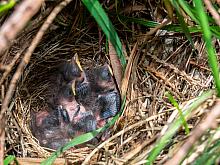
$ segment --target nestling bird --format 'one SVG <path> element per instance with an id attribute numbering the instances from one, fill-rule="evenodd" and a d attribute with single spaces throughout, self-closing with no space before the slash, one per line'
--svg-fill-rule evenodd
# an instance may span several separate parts
<path id="1" fill-rule="evenodd" d="M 73 95 L 76 95 L 76 93 L 80 95 L 84 95 L 87 93 L 88 83 L 87 79 L 86 78 L 85 73 L 82 68 L 79 61 L 78 56 L 79 55 L 75 54 L 70 61 L 64 62 L 56 67 L 56 70 L 51 75 L 49 79 L 50 85 L 46 93 L 47 97 L 47 101 L 50 107 L 51 106 L 54 110 L 54 98 L 58 95 L 60 91 L 59 91 L 62 86 L 68 84 L 72 84 L 72 87 Z"/>
<path id="2" fill-rule="evenodd" d="M 120 96 L 118 91 L 109 65 L 105 65 L 100 67 L 95 68 L 87 73 L 89 82 L 90 82 L 93 95 L 94 96 L 96 97 L 95 106 L 96 104 L 95 110 L 93 107 L 93 110 L 96 115 L 97 121 L 105 119 L 107 119 L 114 116 L 118 113 L 120 106 Z"/>
<path id="3" fill-rule="evenodd" d="M 120 96 L 116 86 L 115 83 L 110 66 L 106 64 L 106 65 L 94 68 L 90 68 L 84 71 L 85 73 L 86 78 L 88 81 L 85 88 L 83 85 L 76 86 L 76 98 L 77 102 L 81 103 L 87 110 L 92 110 L 96 119 L 97 124 L 97 128 L 99 128 L 105 125 L 106 124 L 108 119 L 114 116 L 118 113 L 120 106 Z"/>
<path id="4" fill-rule="evenodd" d="M 53 104 L 55 109 L 58 106 L 60 106 L 67 111 L 68 117 L 69 117 L 69 121 L 72 121 L 75 116 L 77 116 L 80 111 L 83 112 L 85 112 L 86 111 L 84 107 L 77 102 L 73 93 L 74 88 L 70 82 L 69 84 L 63 85 L 59 90 L 58 95 L 53 98 L 54 102 Z"/>
<path id="5" fill-rule="evenodd" d="M 65 119 L 65 112 L 64 110 L 59 108 L 55 110 L 48 110 L 48 108 L 46 108 L 36 113 L 32 112 L 31 117 L 32 115 L 31 125 L 31 129 L 33 134 L 39 141 L 42 146 L 47 147 L 52 149 L 56 149 L 64 144 L 70 140 L 70 135 L 69 137 L 68 133 L 71 128 L 66 122 Z"/>
<path id="6" fill-rule="evenodd" d="M 57 91 L 59 91 L 57 95 L 53 100 L 53 107 L 49 107 L 42 110 L 37 113 L 31 113 L 33 118 L 31 122 L 31 126 L 33 134 L 39 141 L 41 145 L 49 148 L 56 149 L 61 146 L 67 142 L 72 138 L 82 134 L 96 129 L 96 120 L 93 115 L 92 111 L 86 111 L 84 107 L 77 102 L 76 101 L 72 91 L 71 83 L 64 85 Z"/>
<path id="7" fill-rule="evenodd" d="M 109 65 L 105 64 L 104 66 L 100 66 L 92 69 L 87 70 L 86 73 L 87 78 L 88 76 L 88 80 L 90 83 L 92 91 L 98 94 L 107 92 L 112 91 L 116 89 L 115 81 L 114 80 L 112 71 Z"/>
<path id="8" fill-rule="evenodd" d="M 60 67 L 59 65 L 59 70 L 60 72 L 63 76 L 64 80 L 68 83 L 74 79 L 78 79 L 78 81 L 82 81 L 83 80 L 82 73 L 82 68 L 80 64 L 79 59 L 77 54 L 76 54 L 72 57 L 71 61 L 63 63 Z"/>
<path id="9" fill-rule="evenodd" d="M 72 58 L 70 62 L 67 62 L 61 65 L 60 70 L 59 68 L 61 75 L 62 73 L 63 78 L 66 83 L 70 83 L 70 82 L 75 85 L 74 96 L 78 91 L 78 94 L 85 94 L 86 91 L 88 87 L 88 83 L 87 78 L 83 69 L 82 68 L 77 54 L 75 54 L 73 58 Z"/>
<path id="10" fill-rule="evenodd" d="M 74 117 L 73 121 L 69 121 L 65 118 L 69 118 L 67 113 L 65 109 L 58 107 L 58 109 L 54 110 L 47 110 L 47 109 L 40 111 L 37 113 L 32 113 L 31 129 L 33 134 L 39 141 L 41 145 L 42 146 L 53 149 L 57 149 L 62 146 L 68 142 L 73 138 L 82 134 L 92 131 L 96 129 L 96 120 L 94 117 L 92 112 L 80 112 Z"/>
<path id="11" fill-rule="evenodd" d="M 98 96 L 98 103 L 101 109 L 100 115 L 100 119 L 107 119 L 114 116 L 118 113 L 120 106 L 120 97 L 118 92 L 116 91 L 110 91 L 110 92 Z"/>
<path id="12" fill-rule="evenodd" d="M 77 55 L 75 55 L 70 62 L 66 62 L 59 66 L 58 72 L 54 73 L 54 77 L 58 77 L 56 82 L 54 82 L 54 87 L 51 89 L 52 93 L 48 99 L 49 107 L 33 115 L 32 126 L 32 131 L 34 135 L 39 141 L 41 145 L 49 148 L 56 149 L 63 145 L 71 139 L 77 136 L 94 130 L 103 126 L 107 123 L 108 119 L 114 116 L 118 113 L 120 106 L 120 95 L 117 89 L 110 67 L 106 65 L 94 68 L 90 68 L 84 71 L 81 66 Z"/>
<path id="13" fill-rule="evenodd" d="M 96 120 L 93 113 L 90 109 L 86 109 L 83 105 L 76 101 L 75 97 L 73 94 L 73 84 L 69 83 L 69 84 L 64 85 L 60 88 L 59 93 L 55 99 L 54 97 L 54 105 L 57 107 L 61 107 L 61 112 L 63 109 L 63 112 L 61 113 L 65 122 L 71 124 L 73 129 L 73 130 L 74 134 L 73 132 L 72 134 L 70 129 L 69 132 L 70 136 L 74 137 L 77 134 L 85 133 L 96 129 Z M 68 113 L 63 113 L 66 112 Z"/>

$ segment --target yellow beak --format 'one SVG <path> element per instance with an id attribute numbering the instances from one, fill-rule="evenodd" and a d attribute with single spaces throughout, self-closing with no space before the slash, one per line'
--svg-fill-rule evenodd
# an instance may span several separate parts
<path id="1" fill-rule="evenodd" d="M 109 64 L 108 67 L 108 68 L 111 75 L 113 76 L 113 72 Z"/>
<path id="2" fill-rule="evenodd" d="M 76 91 L 75 87 L 76 85 L 75 80 L 74 80 L 71 85 L 72 91 L 74 95 L 75 97 L 76 95 Z"/>
<path id="3" fill-rule="evenodd" d="M 77 52 L 74 56 L 77 66 L 79 67 L 81 71 L 83 71 L 82 67 L 79 60 L 79 59 Z"/>

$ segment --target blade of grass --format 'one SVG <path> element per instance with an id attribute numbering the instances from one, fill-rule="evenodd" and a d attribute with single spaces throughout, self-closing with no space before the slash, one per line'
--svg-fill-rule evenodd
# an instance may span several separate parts
<path id="1" fill-rule="evenodd" d="M 182 121 L 180 117 L 178 117 L 170 126 L 164 135 L 157 141 L 155 146 L 150 152 L 147 157 L 147 161 L 146 165 L 152 165 L 155 160 L 160 153 L 169 142 L 171 142 L 172 138 L 174 135 L 178 130 L 181 126 L 182 125 Z M 188 107 L 183 108 L 183 114 L 186 119 L 194 109 L 195 109 L 205 101 L 210 98 L 211 98 L 214 92 L 212 91 L 208 91 L 210 92 L 205 92 L 200 96 L 193 101 Z"/>
<path id="2" fill-rule="evenodd" d="M 114 47 L 116 51 L 122 65 L 123 69 L 124 70 L 126 66 L 126 60 L 123 54 L 123 51 L 121 42 L 114 27 L 108 17 L 98 0 L 82 0 L 82 1 L 89 11 L 94 18 L 105 34 L 109 40 L 110 40 Z"/>
<path id="3" fill-rule="evenodd" d="M 195 9 L 188 4 L 189 3 L 184 0 L 178 0 L 178 3 L 187 14 L 196 22 L 198 22 L 198 20 L 194 13 L 195 13 Z"/>
<path id="4" fill-rule="evenodd" d="M 7 11 L 12 8 L 13 8 L 16 3 L 16 0 L 10 0 L 9 2 L 5 4 L 6 3 L 1 2 L 3 3 L 0 3 L 0 14 L 3 12 Z"/>
<path id="5" fill-rule="evenodd" d="M 13 155 L 8 155 L 4 160 L 4 165 L 8 165 L 14 161 L 15 161 L 16 164 L 18 164 L 16 160 L 16 157 Z"/>
<path id="6" fill-rule="evenodd" d="M 119 16 L 121 20 L 129 22 L 134 23 L 148 27 L 153 28 L 155 27 L 160 24 L 158 23 L 153 21 L 149 21 L 145 19 L 137 18 L 128 17 L 120 15 Z M 173 32 L 183 33 L 181 26 L 177 24 L 170 24 L 165 26 L 161 29 Z M 210 28 L 214 35 L 220 39 L 220 27 L 218 26 L 210 26 Z M 188 28 L 190 33 L 197 33 L 202 31 L 200 26 L 190 26 L 186 27 Z"/>
<path id="7" fill-rule="evenodd" d="M 192 38 L 190 34 L 190 32 L 186 23 L 185 22 L 183 17 L 180 13 L 180 8 L 177 2 L 175 1 L 172 2 L 174 7 L 176 10 L 177 17 L 180 23 L 182 29 L 186 37 L 190 42 L 193 48 L 194 48 L 195 50 L 194 45 Z"/>
<path id="8" fill-rule="evenodd" d="M 212 34 L 210 29 L 208 20 L 207 15 L 204 10 L 204 8 L 203 4 L 201 0 L 196 0 L 194 1 L 195 5 L 195 8 L 198 13 L 199 23 L 202 29 L 203 34 L 203 38 L 205 42 L 208 55 L 208 58 L 209 64 L 211 68 L 214 79 L 215 84 L 217 92 L 218 97 L 220 97 L 220 88 L 219 71 L 218 62 L 215 50 L 212 44 Z"/>
<path id="9" fill-rule="evenodd" d="M 218 38 L 219 40 L 220 38 L 220 27 L 218 26 L 210 26 L 210 29 L 214 36 Z"/>
<path id="10" fill-rule="evenodd" d="M 219 154 L 220 152 L 220 142 L 218 139 L 213 145 L 209 146 L 205 152 L 201 153 L 201 154 L 193 163 L 193 165 L 198 165 L 203 164 L 210 165 L 208 164 L 212 165 L 210 164 L 216 164 L 216 160 L 219 158 L 220 158 Z"/>
<path id="11" fill-rule="evenodd" d="M 186 134 L 189 134 L 190 130 L 189 132 L 189 128 L 185 118 L 183 115 L 182 111 L 179 106 L 177 102 L 169 92 L 168 92 L 164 94 L 168 97 L 169 101 L 174 105 L 172 106 L 175 106 L 178 111 L 183 124 L 185 129 Z"/>
<path id="12" fill-rule="evenodd" d="M 198 15 L 200 14 L 196 11 L 195 7 L 194 7 L 187 2 L 188 1 L 182 0 L 178 0 L 179 5 L 180 5 L 187 14 L 198 24 L 199 24 Z M 208 16 L 208 20 L 209 22 L 214 24 L 215 22 L 215 20 L 210 16 Z"/>

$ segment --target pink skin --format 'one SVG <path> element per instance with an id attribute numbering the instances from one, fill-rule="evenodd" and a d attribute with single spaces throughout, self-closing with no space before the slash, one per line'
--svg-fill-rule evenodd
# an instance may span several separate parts
<path id="1" fill-rule="evenodd" d="M 86 111 L 85 107 L 81 105 L 80 106 L 74 98 L 72 101 L 66 100 L 68 99 L 61 98 L 60 100 L 60 104 L 61 104 L 63 109 L 67 109 L 66 110 L 69 116 L 71 122 L 77 123 L 80 119 L 81 118 L 80 113 L 85 113 Z M 80 110 L 81 111 L 77 114 L 76 115 L 79 106 Z"/>
<path id="2" fill-rule="evenodd" d="M 98 113 L 96 113 L 95 116 L 97 123 L 97 127 L 100 128 L 102 127 L 107 123 L 105 119 L 101 119 L 100 114 Z"/>
<path id="3" fill-rule="evenodd" d="M 61 125 L 65 126 L 64 122 L 63 124 L 59 125 L 59 123 L 57 123 L 57 126 L 54 126 L 50 124 L 48 125 L 44 125 L 43 121 L 45 120 L 49 120 L 55 116 L 52 117 L 50 113 L 52 111 L 49 111 L 45 108 L 44 107 L 41 111 L 32 114 L 35 119 L 31 122 L 35 121 L 35 123 L 32 123 L 31 128 L 32 126 L 32 130 L 36 138 L 39 140 L 40 144 L 46 147 L 48 147 L 52 149 L 56 149 L 64 144 L 69 141 L 70 137 L 69 138 L 66 129 L 68 128 L 64 127 L 61 128 Z M 60 119 L 61 123 L 62 123 L 62 122 Z M 61 140 L 56 140 L 59 139 Z"/>
<path id="4" fill-rule="evenodd" d="M 43 120 L 46 120 L 50 118 L 51 116 L 51 115 L 47 110 L 43 109 L 35 114 L 36 121 L 37 122 L 32 124 L 34 124 L 34 128 L 33 126 L 32 130 L 36 137 L 39 141 L 42 146 L 47 147 L 53 149 L 57 149 L 62 146 L 68 142 L 74 137 L 81 135 L 85 133 L 84 131 L 77 130 L 73 130 L 74 132 L 74 134 L 70 135 L 69 134 L 68 124 L 65 123 L 61 121 L 60 125 L 58 126 L 52 126 L 49 128 L 45 129 L 44 125 L 43 124 Z M 73 118 L 74 122 L 76 122 L 80 120 L 79 114 L 78 116 Z M 81 108 L 84 110 L 85 112 L 85 108 Z M 75 128 L 71 128 L 69 129 L 73 129 Z M 71 148 L 74 149 L 74 148 L 75 147 Z"/>
<path id="5" fill-rule="evenodd" d="M 63 98 L 61 98 L 60 101 L 60 105 L 62 105 L 62 108 L 67 110 L 70 120 L 71 121 L 72 121 L 74 116 L 77 111 L 79 105 L 75 100 L 71 101 L 69 101 Z M 81 111 L 81 106 L 80 109 Z"/>
<path id="6" fill-rule="evenodd" d="M 44 110 L 42 111 L 38 111 L 40 112 L 36 113 L 36 126 L 39 127 L 42 125 L 42 121 L 48 117 L 49 115 L 48 111 Z"/>

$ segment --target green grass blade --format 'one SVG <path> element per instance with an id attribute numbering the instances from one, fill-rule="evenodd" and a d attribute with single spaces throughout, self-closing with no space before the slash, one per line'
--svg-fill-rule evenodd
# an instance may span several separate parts
<path id="1" fill-rule="evenodd" d="M 220 39 L 220 27 L 218 26 L 210 26 L 210 29 L 212 33 L 216 38 Z"/>
<path id="2" fill-rule="evenodd" d="M 47 159 L 40 164 L 42 165 L 51 165 L 60 154 L 74 146 L 87 142 L 91 140 L 95 137 L 100 133 L 102 132 L 115 123 L 115 122 L 118 118 L 119 117 L 118 115 L 116 116 L 107 124 L 103 127 L 96 130 L 79 136 L 73 139 L 62 147 L 60 148 L 56 151 Z"/>
<path id="3" fill-rule="evenodd" d="M 117 16 L 121 19 L 119 20 L 121 20 L 126 23 L 134 23 L 148 27 L 151 27 L 152 28 L 160 24 L 154 21 L 150 21 L 145 19 L 140 18 L 136 18 L 120 15 Z M 114 13 L 111 13 L 111 15 L 116 16 Z"/>
<path id="4" fill-rule="evenodd" d="M 168 91 L 165 95 L 167 96 L 169 100 L 173 105 L 174 106 L 175 106 L 178 111 L 183 124 L 185 129 L 186 134 L 189 134 L 190 130 L 189 132 L 189 128 L 185 118 L 183 115 L 182 111 L 179 106 L 175 99 L 173 97 Z"/>
<path id="5" fill-rule="evenodd" d="M 215 50 L 212 44 L 212 34 L 210 29 L 208 20 L 207 15 L 204 10 L 204 8 L 203 4 L 201 0 L 196 0 L 194 1 L 195 5 L 195 8 L 199 14 L 198 15 L 200 25 L 202 29 L 203 34 L 203 38 L 205 42 L 208 55 L 208 58 L 209 64 L 211 68 L 215 83 L 217 91 L 218 97 L 220 97 L 220 86 L 219 73 L 218 62 Z"/>
<path id="6" fill-rule="evenodd" d="M 152 28 L 153 28 L 160 24 L 158 23 L 153 21 L 149 21 L 145 19 L 137 18 L 128 17 L 120 15 L 118 17 L 125 22 L 135 23 L 141 25 Z M 180 25 L 176 24 L 170 24 L 165 26 L 161 29 L 166 30 L 172 32 L 184 33 L 183 32 L 182 27 Z M 188 29 L 190 33 L 195 33 L 202 32 L 202 30 L 200 26 L 187 26 Z M 210 26 L 211 30 L 215 36 L 219 38 L 220 40 L 220 27 L 218 26 L 216 26 L 212 25 L 214 26 Z"/>
<path id="7" fill-rule="evenodd" d="M 198 20 L 196 16 L 195 15 L 195 9 L 188 4 L 189 3 L 184 0 L 178 0 L 179 5 L 180 5 L 185 12 L 196 22 L 198 22 Z"/>
<path id="8" fill-rule="evenodd" d="M 220 154 L 219 156 L 220 150 L 220 140 L 217 140 L 214 144 L 208 147 L 205 152 L 201 153 L 201 154 L 193 163 L 193 165 L 208 164 L 215 164 L 216 160 L 220 158 Z"/>
<path id="9" fill-rule="evenodd" d="M 5 4 L 6 3 L 0 3 L 0 13 L 7 11 L 12 8 L 13 8 L 16 3 L 16 0 L 10 0 L 9 2 Z"/>
<path id="10" fill-rule="evenodd" d="M 96 21 L 103 31 L 107 37 L 110 40 L 114 47 L 121 62 L 121 64 L 123 68 L 123 70 L 125 70 L 126 64 L 126 60 L 124 55 L 123 54 L 122 45 L 115 29 L 101 5 L 98 0 L 82 0 L 82 1 Z"/>
<path id="11" fill-rule="evenodd" d="M 16 158 L 14 155 L 8 155 L 4 160 L 4 165 L 8 165 L 17 159 Z"/>
<path id="12" fill-rule="evenodd" d="M 183 17 L 180 13 L 180 8 L 176 1 L 173 1 L 173 5 L 176 10 L 176 13 L 182 29 L 186 37 L 190 42 L 193 48 L 194 48 L 194 44 L 192 38 L 190 34 L 190 32 L 186 23 L 185 22 Z"/>
<path id="13" fill-rule="evenodd" d="M 187 14 L 198 24 L 199 24 L 199 20 L 198 15 L 199 15 L 194 6 L 193 8 L 190 4 L 189 5 L 187 1 L 183 0 L 178 0 L 179 5 L 180 5 Z M 215 20 L 210 16 L 208 16 L 208 21 L 211 23 L 215 23 Z"/>
<path id="14" fill-rule="evenodd" d="M 147 161 L 146 165 L 150 165 L 153 164 L 153 163 L 157 157 L 167 144 L 172 141 L 172 138 L 177 131 L 178 131 L 182 124 L 182 121 L 180 117 L 179 117 L 172 123 L 164 135 L 157 141 L 155 146 L 150 152 L 146 160 L 148 160 Z M 194 109 L 196 108 L 206 100 L 212 97 L 212 96 L 214 92 L 212 91 L 208 91 L 210 92 L 205 92 L 191 103 L 192 104 L 188 105 L 189 106 L 182 109 L 186 109 L 183 112 L 184 117 L 187 118 Z"/>

